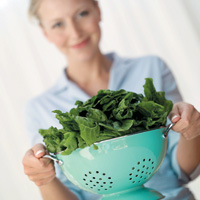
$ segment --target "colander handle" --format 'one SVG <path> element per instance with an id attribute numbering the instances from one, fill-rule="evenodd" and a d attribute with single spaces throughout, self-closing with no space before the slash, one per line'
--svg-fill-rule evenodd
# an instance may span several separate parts
<path id="1" fill-rule="evenodd" d="M 164 134 L 165 139 L 167 137 L 169 132 L 174 125 L 174 123 L 170 123 L 165 129 Z"/>
<path id="2" fill-rule="evenodd" d="M 52 155 L 45 155 L 42 157 L 48 158 L 56 162 L 59 166 L 63 165 L 63 161 L 56 158 L 56 156 Z"/>

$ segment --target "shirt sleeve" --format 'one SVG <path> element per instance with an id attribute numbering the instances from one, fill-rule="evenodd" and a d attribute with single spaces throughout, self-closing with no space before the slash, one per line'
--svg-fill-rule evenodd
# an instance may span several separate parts
<path id="1" fill-rule="evenodd" d="M 174 145 L 170 144 L 169 147 L 171 154 L 171 160 L 172 166 L 179 180 L 181 180 L 184 184 L 188 183 L 188 182 L 193 180 L 199 176 L 200 172 L 200 162 L 194 170 L 190 175 L 188 175 L 185 173 L 184 172 L 179 166 L 177 159 L 177 146 L 175 143 Z M 175 139 L 174 138 L 175 133 L 177 135 L 177 133 L 176 133 L 172 131 L 171 132 L 169 135 L 169 137 L 173 137 L 173 138 L 168 139 L 171 141 Z M 178 136 L 175 136 L 179 138 L 179 134 Z M 176 139 L 177 141 L 179 140 L 177 139 Z"/>
<path id="2" fill-rule="evenodd" d="M 34 145 L 39 143 L 43 143 L 43 139 L 41 135 L 38 132 L 38 131 L 42 126 L 41 121 L 38 115 L 37 111 L 37 107 L 35 105 L 35 101 L 33 100 L 31 100 L 27 102 L 24 109 L 24 118 L 25 126 L 30 143 L 31 146 L 35 146 Z"/>
<path id="3" fill-rule="evenodd" d="M 160 58 L 161 65 L 162 77 L 163 87 L 163 91 L 165 91 L 166 98 L 172 100 L 174 104 L 175 103 L 178 102 L 183 101 L 181 94 L 178 88 L 177 83 L 172 72 L 169 68 L 167 64 L 161 59 Z"/>
<path id="4" fill-rule="evenodd" d="M 179 166 L 177 159 L 177 146 L 180 136 L 179 138 L 179 133 L 173 132 L 175 131 L 170 131 L 168 137 L 168 154 L 170 154 L 172 168 L 180 181 L 181 181 L 185 184 L 192 180 L 194 180 L 200 173 L 200 163 L 193 172 L 192 172 L 189 177 Z M 166 63 L 162 60 L 161 59 L 163 70 L 162 68 L 163 74 L 162 73 L 163 81 L 163 90 L 165 91 L 167 100 L 168 99 L 171 99 L 173 102 L 174 103 L 182 101 L 182 99 L 181 95 L 177 86 L 177 84 L 173 75 Z M 167 122 L 167 124 L 171 123 L 169 119 Z"/>

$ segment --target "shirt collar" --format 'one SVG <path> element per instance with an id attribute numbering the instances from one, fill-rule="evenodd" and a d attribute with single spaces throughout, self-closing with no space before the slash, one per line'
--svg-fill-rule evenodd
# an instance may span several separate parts
<path id="1" fill-rule="evenodd" d="M 67 90 L 72 83 L 68 78 L 66 74 L 66 68 L 68 67 L 65 67 L 62 71 L 62 72 L 55 85 L 55 89 L 56 93 L 59 93 Z M 117 55 L 118 54 L 113 53 L 109 53 L 104 55 L 108 57 L 107 58 L 113 62 L 111 68 L 111 72 L 113 71 L 114 67 L 119 59 Z"/>
<path id="2" fill-rule="evenodd" d="M 55 85 L 55 89 L 56 93 L 57 93 L 67 90 L 69 86 L 70 82 L 70 81 L 67 76 L 66 73 L 66 66 L 62 71 L 62 72 L 57 81 Z"/>

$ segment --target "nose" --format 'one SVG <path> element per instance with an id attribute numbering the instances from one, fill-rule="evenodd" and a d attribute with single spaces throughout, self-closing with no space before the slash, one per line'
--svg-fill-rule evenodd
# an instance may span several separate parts
<path id="1" fill-rule="evenodd" d="M 68 24 L 68 35 L 71 39 L 75 39 L 80 38 L 80 37 L 82 33 L 81 29 L 79 25 L 73 22 L 72 22 Z"/>

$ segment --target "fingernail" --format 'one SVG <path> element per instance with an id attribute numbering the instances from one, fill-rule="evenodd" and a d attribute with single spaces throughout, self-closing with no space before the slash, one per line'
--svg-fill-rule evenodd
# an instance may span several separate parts
<path id="1" fill-rule="evenodd" d="M 176 115 L 172 117 L 171 121 L 178 117 L 177 115 Z"/>
<path id="2" fill-rule="evenodd" d="M 38 156 L 39 154 L 45 152 L 42 150 L 38 150 L 35 154 L 35 156 Z"/>

